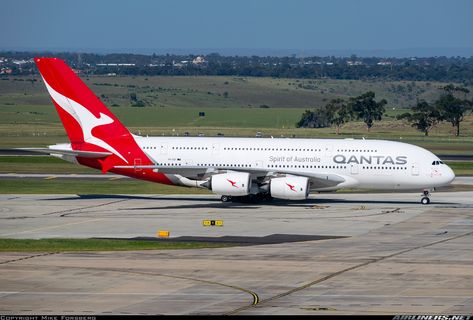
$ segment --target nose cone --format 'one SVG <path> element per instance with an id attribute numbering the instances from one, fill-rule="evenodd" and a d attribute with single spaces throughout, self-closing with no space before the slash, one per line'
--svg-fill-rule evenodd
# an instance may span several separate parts
<path id="1" fill-rule="evenodd" d="M 443 177 L 445 181 L 445 185 L 447 185 L 451 183 L 455 178 L 455 175 L 453 171 L 449 166 L 445 165 L 443 176 Z"/>

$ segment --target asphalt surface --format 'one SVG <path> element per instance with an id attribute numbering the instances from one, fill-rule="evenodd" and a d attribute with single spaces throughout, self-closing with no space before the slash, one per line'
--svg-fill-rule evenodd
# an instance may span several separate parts
<path id="1" fill-rule="evenodd" d="M 233 314 L 242 315 L 267 314 L 473 314 L 473 254 L 473 192 L 441 192 L 432 194 L 432 204 L 424 206 L 419 203 L 420 196 L 416 193 L 339 194 L 335 193 L 317 194 L 306 201 L 287 202 L 279 201 L 257 204 L 220 203 L 217 196 L 116 195 L 112 196 L 42 195 L 0 195 L 0 237 L 21 238 L 69 237 L 76 238 L 155 238 L 157 230 L 169 230 L 172 239 L 202 239 L 246 241 L 245 245 L 228 248 L 188 250 L 160 250 L 127 252 L 37 253 L 0 253 L 0 314 L 117 314 Z M 202 222 L 206 219 L 221 219 L 224 226 L 205 227 Z M 272 244 L 263 244 L 265 239 L 273 239 Z"/>

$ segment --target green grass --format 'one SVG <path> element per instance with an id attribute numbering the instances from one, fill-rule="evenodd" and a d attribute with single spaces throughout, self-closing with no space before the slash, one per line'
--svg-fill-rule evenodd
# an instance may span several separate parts
<path id="1" fill-rule="evenodd" d="M 117 180 L 91 180 L 73 179 L 69 180 L 43 179 L 12 178 L 10 179 L 0 179 L 0 194 L 211 194 L 209 190 L 202 189 L 171 186 L 139 180 L 125 178 Z"/>
<path id="2" fill-rule="evenodd" d="M 174 242 L 169 239 L 162 241 L 119 240 L 99 239 L 64 239 L 60 238 L 46 239 L 4 239 L 0 238 L 0 252 L 66 252 L 89 251 L 102 251 L 147 250 L 191 249 L 208 248 L 215 248 L 232 246 L 232 244 L 224 243 L 188 242 Z"/>
<path id="3" fill-rule="evenodd" d="M 450 161 L 445 161 L 445 162 L 454 172 L 456 176 L 463 176 L 467 175 L 469 176 L 473 175 L 473 162 Z"/>
<path id="4" fill-rule="evenodd" d="M 438 88 L 446 83 L 415 81 L 355 80 L 263 78 L 220 76 L 128 76 L 118 77 L 96 76 L 81 77 L 85 83 L 109 106 L 116 105 L 122 107 L 130 105 L 130 94 L 135 93 L 139 99 L 145 102 L 147 106 L 184 107 L 221 107 L 232 108 L 269 106 L 273 108 L 307 108 L 324 104 L 332 98 L 339 97 L 345 98 L 358 95 L 370 90 L 375 92 L 377 97 L 387 99 L 389 109 L 410 107 L 416 103 L 416 99 L 434 100 L 439 94 Z M 3 77 L 0 88 L 0 106 L 23 105 L 47 105 L 50 101 L 40 77 L 19 77 Z"/>
<path id="5" fill-rule="evenodd" d="M 44 156 L 0 156 L 0 173 L 77 173 L 93 173 L 97 174 L 101 171 L 79 165 L 70 163 L 60 159 L 46 155 Z"/>
<path id="6" fill-rule="evenodd" d="M 396 115 L 404 112 L 419 99 L 433 100 L 438 97 L 442 83 L 365 80 L 342 80 L 320 79 L 315 80 L 227 77 L 91 77 L 83 79 L 122 122 L 135 134 L 155 136 L 170 135 L 183 135 L 186 131 L 193 135 L 200 133 L 213 137 L 222 132 L 226 136 L 239 136 L 254 137 L 257 132 L 262 132 L 264 136 L 322 138 L 357 138 L 399 140 L 425 147 L 437 154 L 473 154 L 473 116 L 468 115 L 462 123 L 461 137 L 453 137 L 450 124 L 443 123 L 431 131 L 430 136 L 426 137 L 406 123 L 395 119 Z M 29 147 L 40 147 L 61 142 L 67 142 L 67 137 L 54 107 L 41 80 L 31 81 L 32 77 L 10 77 L 0 82 L 0 148 Z M 332 98 L 356 96 L 369 90 L 376 91 L 377 99 L 386 98 L 389 103 L 386 108 L 388 114 L 379 122 L 375 122 L 371 132 L 367 132 L 364 123 L 357 121 L 350 122 L 342 128 L 342 135 L 336 136 L 334 128 L 310 129 L 299 129 L 294 127 L 305 109 L 323 106 Z M 136 93 L 138 97 L 146 102 L 146 107 L 130 107 L 129 93 Z M 70 167 L 62 167 L 58 163 L 57 172 L 66 172 Z M 78 166 L 71 172 L 84 172 Z M 199 117 L 198 112 L 206 112 L 205 117 Z M 4 165 L 3 172 L 12 169 Z M 224 97 L 223 92 L 228 92 L 228 98 Z M 270 108 L 260 108 L 263 104 Z"/>
<path id="7" fill-rule="evenodd" d="M 126 106 L 117 108 L 109 108 L 127 127 L 166 127 L 170 126 L 181 127 L 250 127 L 273 128 L 294 127 L 305 109 L 299 108 L 271 108 L 267 109 L 246 107 L 242 108 L 208 107 L 168 107 L 140 108 Z M 9 134 L 29 134 L 39 136 L 48 136 L 51 127 L 62 133 L 59 118 L 53 105 L 47 105 L 28 105 L 0 106 L 0 125 L 9 125 L 9 129 L 15 129 Z M 198 112 L 205 112 L 205 117 L 200 117 Z M 32 132 L 31 124 L 35 126 Z"/>

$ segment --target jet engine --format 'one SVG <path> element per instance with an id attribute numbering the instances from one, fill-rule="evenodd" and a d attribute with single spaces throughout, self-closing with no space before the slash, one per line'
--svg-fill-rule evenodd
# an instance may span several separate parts
<path id="1" fill-rule="evenodd" d="M 309 192 L 309 179 L 306 177 L 301 177 L 288 175 L 284 177 L 274 178 L 270 180 L 270 193 L 273 198 L 285 199 L 290 200 L 300 200 L 307 199 Z"/>
<path id="2" fill-rule="evenodd" d="M 249 194 L 251 185 L 250 174 L 245 172 L 229 172 L 222 174 L 216 174 L 211 177 L 210 184 L 212 192 L 223 195 L 232 196 L 245 196 Z"/>

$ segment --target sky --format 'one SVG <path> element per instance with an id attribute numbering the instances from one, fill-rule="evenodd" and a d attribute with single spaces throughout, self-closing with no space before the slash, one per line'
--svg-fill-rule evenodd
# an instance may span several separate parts
<path id="1" fill-rule="evenodd" d="M 173 0 L 131 0 L 127 1 L 91 0 L 3 0 L 0 4 L 2 15 L 0 22 L 0 50 L 72 50 L 86 52 L 112 52 L 157 53 L 199 50 L 238 54 L 247 51 L 262 52 L 293 52 L 299 54 L 349 52 L 355 53 L 382 52 L 402 55 L 405 51 L 434 53 L 448 51 L 455 55 L 473 55 L 473 0 L 244 0 L 197 0 L 193 1 Z"/>

